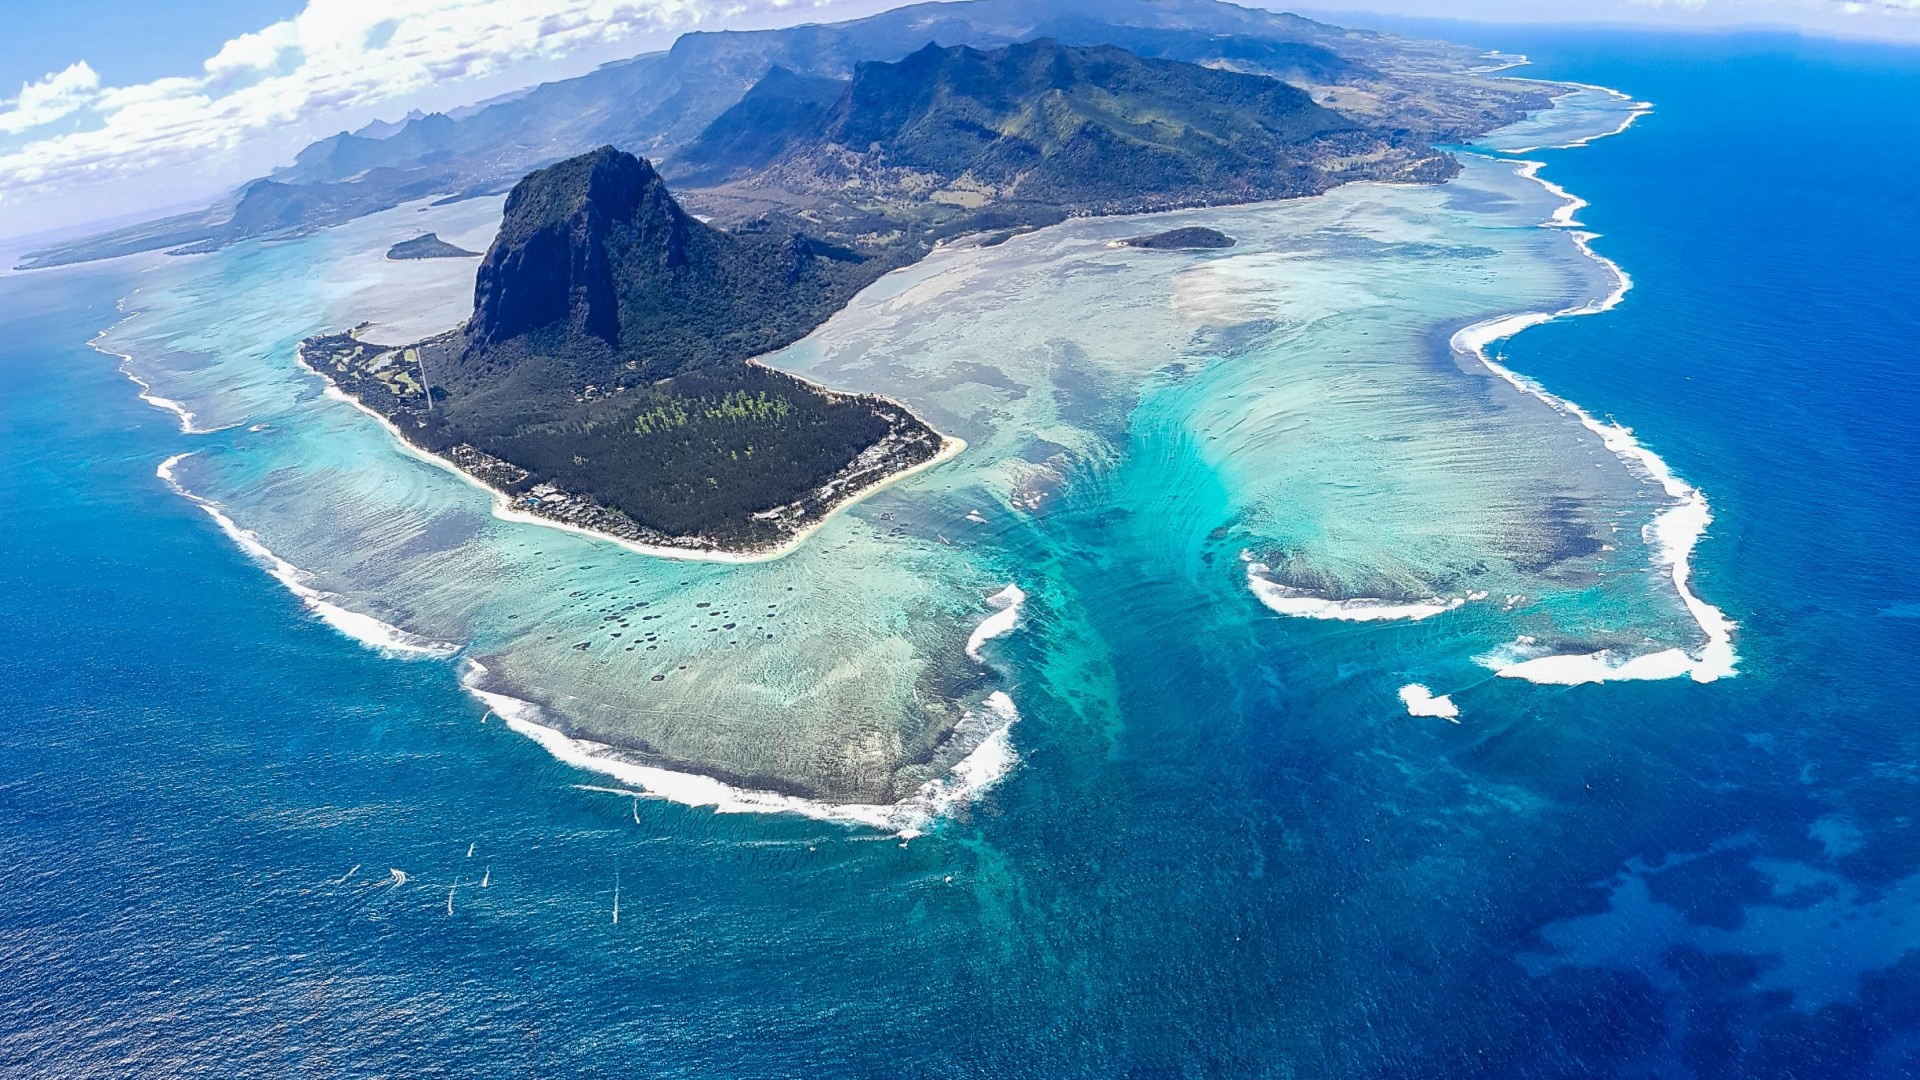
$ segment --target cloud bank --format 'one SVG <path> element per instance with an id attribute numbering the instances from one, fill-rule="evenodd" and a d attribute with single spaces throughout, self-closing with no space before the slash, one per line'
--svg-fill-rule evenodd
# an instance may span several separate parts
<path id="1" fill-rule="evenodd" d="M 0 100 L 0 208 L 16 219 L 24 203 L 120 186 L 137 177 L 189 171 L 205 178 L 264 135 L 301 130 L 438 89 L 546 70 L 571 57 L 606 56 L 607 47 L 628 41 L 637 48 L 649 38 L 785 12 L 800 19 L 828 0 L 380 0 L 310 0 L 300 15 L 228 41 L 195 72 L 130 86 L 106 86 L 84 59 L 21 88 L 16 96 Z"/>

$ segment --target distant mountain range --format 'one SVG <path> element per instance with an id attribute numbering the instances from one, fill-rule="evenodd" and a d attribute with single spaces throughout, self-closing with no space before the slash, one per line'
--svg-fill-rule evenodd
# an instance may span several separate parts
<path id="1" fill-rule="evenodd" d="M 1205 202 L 1242 202 L 1316 192 L 1348 178 L 1347 160 L 1364 160 L 1366 176 L 1433 180 L 1451 175 L 1452 163 L 1424 141 L 1368 127 L 1315 103 L 1307 92 L 1277 79 L 1140 56 L 1114 46 L 1075 47 L 1043 39 L 985 52 L 965 46 L 927 46 L 896 63 L 862 62 L 844 85 L 776 69 L 668 162 L 678 181 L 693 186 L 729 187 L 777 202 L 827 200 L 893 208 L 920 202 L 969 209 L 996 203 L 1039 204 L 1069 213 L 1133 212 Z"/>
<path id="2" fill-rule="evenodd" d="M 150 250 L 206 251 L 253 237 L 298 234 L 430 195 L 455 197 L 504 191 L 531 170 L 609 143 L 669 162 L 696 143 L 702 148 L 685 159 L 690 179 L 699 160 L 738 169 L 745 141 L 725 149 L 726 129 L 712 126 L 778 67 L 783 72 L 749 120 L 788 132 L 806 130 L 805 114 L 831 103 L 828 82 L 853 81 L 862 62 L 902 60 L 931 44 L 986 49 L 1048 37 L 1066 45 L 1112 45 L 1147 59 L 1175 60 L 1287 81 L 1352 123 L 1403 145 L 1461 140 L 1548 104 L 1540 89 L 1472 74 L 1482 58 L 1472 49 L 1341 29 L 1294 16 L 1243 8 L 1216 0 L 959 0 L 905 7 L 856 21 L 762 31 L 687 34 L 671 48 L 472 108 L 339 134 L 303 149 L 294 163 L 203 212 L 173 217 L 30 253 L 24 267 L 50 266 Z M 791 112 L 783 119 L 765 110 L 774 99 Z"/>

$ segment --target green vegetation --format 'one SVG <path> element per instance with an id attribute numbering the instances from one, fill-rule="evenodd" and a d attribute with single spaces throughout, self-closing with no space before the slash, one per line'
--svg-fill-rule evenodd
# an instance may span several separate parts
<path id="1" fill-rule="evenodd" d="M 663 391 L 663 384 L 649 389 L 646 397 L 660 400 L 658 404 L 642 404 L 642 410 L 634 419 L 633 432 L 638 436 L 664 435 L 692 426 L 733 425 L 750 439 L 749 427 L 777 425 L 793 413 L 793 403 L 787 397 L 770 397 L 764 389 L 751 395 L 746 390 L 732 390 L 719 397 L 705 395 L 687 399 Z M 750 442 L 744 446 L 744 454 L 750 458 L 753 448 Z"/>
<path id="2" fill-rule="evenodd" d="M 827 484 L 864 450 L 884 440 L 896 426 L 870 399 L 828 396 L 784 374 L 757 367 L 743 367 L 720 374 L 692 373 L 664 380 L 581 417 L 544 425 L 532 425 L 489 439 L 482 449 L 531 471 L 530 483 L 545 480 L 623 511 L 637 521 L 673 536 L 704 536 L 727 544 L 748 546 L 780 539 L 782 524 L 756 520 L 752 516 L 792 503 Z"/>
<path id="3" fill-rule="evenodd" d="M 1193 250 L 1230 248 L 1236 244 L 1234 239 L 1214 229 L 1203 227 L 1183 227 L 1154 234 L 1128 238 L 1119 242 L 1129 247 L 1164 250 Z"/>
<path id="4" fill-rule="evenodd" d="M 466 250 L 443 240 L 434 233 L 429 233 L 392 245 L 386 253 L 387 259 L 403 261 L 445 258 L 479 257 L 480 253 Z"/>
<path id="5" fill-rule="evenodd" d="M 776 70 L 713 124 L 725 137 L 698 138 L 675 158 L 673 168 L 704 183 L 723 180 L 771 200 L 802 195 L 900 214 L 902 203 L 943 204 L 971 211 L 987 205 L 1038 206 L 1071 213 L 1117 213 L 1315 193 L 1347 179 L 1355 161 L 1364 160 L 1368 177 L 1417 178 L 1447 174 L 1453 163 L 1417 137 L 1364 126 L 1316 103 L 1307 92 L 1276 79 L 1173 60 L 1144 58 L 1113 46 L 1078 47 L 1043 38 L 991 51 L 929 45 L 897 63 L 862 63 L 831 106 L 820 106 L 823 85 Z M 928 194 L 929 176 L 943 188 Z"/>
<path id="6" fill-rule="evenodd" d="M 1439 143 L 1460 143 L 1550 104 L 1552 86 L 1474 74 L 1486 59 L 1477 48 L 1351 31 L 1282 13 L 1205 0 L 945 0 L 911 5 L 848 22 L 755 31 L 684 34 L 666 51 L 616 63 L 453 115 L 433 114 L 332 135 L 301 150 L 292 165 L 203 211 L 127 227 L 31 253 L 22 266 L 45 267 L 151 250 L 206 251 L 257 236 L 286 235 L 338 223 L 428 195 L 454 193 L 449 199 L 503 192 L 527 172 L 609 142 L 669 156 L 697 141 L 760 148 L 769 159 L 789 147 L 750 125 L 729 129 L 714 121 L 776 65 L 814 89 L 782 92 L 796 114 L 816 112 L 828 81 L 843 83 L 863 62 L 900 60 L 932 41 L 989 49 L 1047 36 L 1072 45 L 1111 45 L 1144 56 L 1272 77 L 1314 91 L 1314 97 L 1366 128 Z M 676 182 L 706 184 L 707 178 L 676 175 Z"/>
<path id="7" fill-rule="evenodd" d="M 684 213 L 646 162 L 609 147 L 527 176 L 509 197 L 502 228 L 477 275 L 475 314 L 462 331 L 402 349 L 368 345 L 343 334 L 307 342 L 308 362 L 395 423 L 406 437 L 514 495 L 549 484 L 565 497 L 525 503 L 529 511 L 579 515 L 583 499 L 623 514 L 612 525 L 598 516 L 585 523 L 656 543 L 690 539 L 748 549 L 777 543 L 820 516 L 847 493 L 938 453 L 940 437 L 899 406 L 876 399 L 829 393 L 746 361 L 802 337 L 900 257 L 897 251 L 862 252 L 811 238 L 788 222 L 762 221 L 756 229 L 722 232 Z M 431 406 L 421 384 L 420 377 L 432 378 Z"/>

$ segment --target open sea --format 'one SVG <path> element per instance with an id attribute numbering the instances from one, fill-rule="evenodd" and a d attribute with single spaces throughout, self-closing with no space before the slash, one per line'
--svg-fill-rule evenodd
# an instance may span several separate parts
<path id="1" fill-rule="evenodd" d="M 969 450 L 843 513 L 787 558 L 747 565 L 666 561 L 491 514 L 487 495 L 409 454 L 295 363 L 300 337 L 369 318 L 401 335 L 458 321 L 473 263 L 383 264 L 377 254 L 418 224 L 471 248 L 487 242 L 498 200 L 396 210 L 295 242 L 0 277 L 0 1074 L 1020 1077 L 1920 1077 L 1920 308 L 1920 51 L 1786 39 L 1450 27 L 1453 37 L 1533 58 L 1523 74 L 1603 86 L 1463 152 L 1463 176 L 1439 189 L 1358 185 L 1309 201 L 1068 224 L 988 249 L 943 252 L 882 282 L 773 363 L 826 383 L 900 396 Z M 1239 242 L 1223 253 L 1140 252 L 1110 241 L 1178 223 L 1219 227 Z M 610 760 L 604 742 L 652 746 L 648 763 Z"/>

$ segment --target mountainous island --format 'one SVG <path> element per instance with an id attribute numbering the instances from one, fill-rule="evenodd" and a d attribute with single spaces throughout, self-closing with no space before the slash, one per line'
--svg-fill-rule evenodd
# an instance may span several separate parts
<path id="1" fill-rule="evenodd" d="M 929 45 L 897 62 L 861 62 L 847 81 L 810 78 L 777 66 L 663 166 L 692 189 L 711 221 L 690 215 L 650 163 L 610 145 L 532 173 L 512 189 L 499 235 L 478 270 L 474 314 L 460 331 L 409 345 L 380 345 L 344 333 L 305 342 L 303 359 L 421 448 L 441 456 L 530 514 L 660 549 L 751 554 L 778 550 L 863 491 L 959 448 L 893 401 L 834 393 L 750 362 L 809 333 L 874 279 L 957 237 L 1042 227 L 1076 214 L 1133 212 L 1314 194 L 1351 179 L 1439 180 L 1458 166 L 1420 139 L 1354 122 L 1278 79 L 1135 55 L 1115 46 L 1078 47 L 1044 39 L 989 50 Z M 1198 232 L 1171 242 L 1206 246 Z"/>
<path id="2" fill-rule="evenodd" d="M 768 229 L 737 234 L 707 226 L 682 210 L 646 161 L 608 147 L 527 176 L 509 197 L 501 232 L 479 268 L 475 313 L 462 330 L 401 348 L 372 345 L 347 334 L 312 339 L 302 345 L 303 361 L 391 423 L 409 441 L 452 462 L 532 514 L 660 548 L 754 551 L 782 543 L 873 482 L 933 459 L 946 446 L 940 436 L 893 402 L 827 391 L 747 361 L 804 335 L 875 276 L 876 260 L 812 240 L 801 231 Z"/>

